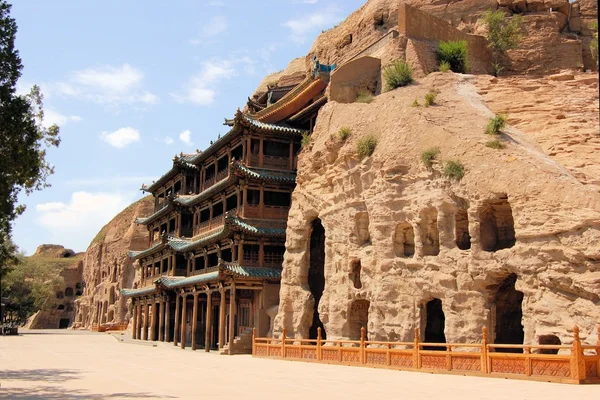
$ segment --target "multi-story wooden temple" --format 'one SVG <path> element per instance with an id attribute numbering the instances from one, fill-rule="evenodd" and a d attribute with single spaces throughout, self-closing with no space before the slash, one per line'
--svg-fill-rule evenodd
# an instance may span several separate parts
<path id="1" fill-rule="evenodd" d="M 154 213 L 135 222 L 147 226 L 149 234 L 147 250 L 130 252 L 139 268 L 140 283 L 136 288 L 122 290 L 123 295 L 132 298 L 133 339 L 171 341 L 184 347 L 220 349 L 229 354 L 251 350 L 251 329 L 256 327 L 259 334 L 266 335 L 271 327 L 266 310 L 278 304 L 287 217 L 295 184 L 297 155 L 300 150 L 302 136 L 310 133 L 319 108 L 327 101 L 323 93 L 332 67 L 316 64 L 313 73 L 297 85 L 270 87 L 264 94 L 248 100 L 247 114 L 238 110 L 234 118 L 224 122 L 232 128 L 203 152 L 175 156 L 171 169 L 156 181 L 141 188 L 155 197 Z"/>

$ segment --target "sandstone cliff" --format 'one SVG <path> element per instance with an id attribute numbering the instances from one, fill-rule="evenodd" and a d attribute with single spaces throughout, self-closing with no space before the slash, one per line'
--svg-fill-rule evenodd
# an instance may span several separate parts
<path id="1" fill-rule="evenodd" d="M 134 223 L 136 218 L 148 215 L 153 211 L 153 202 L 151 196 L 147 196 L 129 206 L 106 224 L 90 244 L 83 259 L 83 278 L 85 282 L 83 296 L 76 301 L 76 315 L 75 328 L 91 328 L 93 323 L 120 323 L 127 322 L 127 299 L 121 297 L 120 289 L 133 287 L 135 274 L 132 262 L 126 253 L 130 250 L 140 250 L 147 247 L 147 231 L 144 226 L 139 226 Z"/>
<path id="2" fill-rule="evenodd" d="M 320 112 L 310 145 L 301 152 L 296 187 L 289 216 L 280 305 L 275 322 L 276 330 L 285 327 L 290 335 L 308 336 L 313 316 L 314 286 L 309 283 L 314 263 L 324 263 L 324 290 L 317 309 L 329 337 L 357 337 L 356 319 L 367 328 L 370 340 L 412 340 L 414 327 L 423 328 L 430 300 L 439 299 L 445 318 L 445 335 L 448 342 L 477 342 L 485 325 L 492 332 L 500 314 L 499 307 L 509 307 L 516 316 L 519 293 L 522 298 L 522 320 L 525 343 L 536 343 L 547 335 L 555 335 L 567 344 L 573 324 L 580 324 L 585 340 L 596 341 L 595 330 L 600 314 L 600 193 L 595 185 L 585 185 L 556 159 L 548 157 L 530 136 L 513 126 L 506 129 L 501 139 L 506 147 L 500 150 L 485 147 L 489 137 L 483 133 L 492 113 L 476 89 L 477 77 L 452 74 L 433 73 L 413 85 L 379 95 L 371 104 L 340 104 L 330 101 Z M 374 154 L 361 160 L 356 153 L 357 142 L 368 134 L 378 138 Z M 465 175 L 460 181 L 443 176 L 442 169 L 448 160 L 459 160 L 465 167 Z M 432 87 L 439 91 L 435 107 L 411 107 L 414 98 L 421 100 Z M 324 257 L 314 257 L 319 239 L 314 237 L 317 217 L 324 227 Z M 423 151 L 437 147 L 441 152 L 430 170 L 421 161 Z M 336 133 L 343 127 L 351 128 L 351 136 L 343 142 Z M 512 282 L 512 299 L 503 301 L 504 286 Z M 592 162 L 600 164 L 600 158 L 596 152 Z"/>

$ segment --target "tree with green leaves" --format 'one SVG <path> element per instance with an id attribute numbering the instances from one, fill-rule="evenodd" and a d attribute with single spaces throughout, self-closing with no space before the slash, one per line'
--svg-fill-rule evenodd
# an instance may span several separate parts
<path id="1" fill-rule="evenodd" d="M 54 125 L 48 128 L 42 127 L 43 115 L 43 97 L 38 86 L 34 86 L 28 95 L 17 95 L 16 86 L 23 67 L 18 51 L 15 47 L 15 39 L 18 25 L 10 15 L 11 5 L 5 0 L 0 0 L 0 270 L 5 266 L 14 262 L 16 249 L 10 240 L 13 221 L 25 211 L 25 206 L 18 203 L 18 195 L 22 192 L 28 194 L 48 186 L 47 179 L 55 170 L 46 160 L 46 149 L 58 146 L 60 142 L 58 126 Z M 4 273 L 0 271 L 0 277 Z"/>
<path id="2" fill-rule="evenodd" d="M 500 10 L 487 10 L 483 16 L 483 21 L 487 27 L 487 31 L 488 46 L 492 53 L 493 59 L 492 66 L 496 76 L 502 71 L 503 67 L 504 59 L 508 50 L 517 48 L 520 42 L 523 38 L 523 17 L 520 15 L 514 15 L 509 19 L 507 19 L 504 11 Z"/>
<path id="3" fill-rule="evenodd" d="M 590 23 L 589 28 L 592 32 L 592 38 L 590 42 L 590 48 L 592 55 L 596 62 L 597 66 L 599 65 L 598 41 L 598 21 L 594 21 Z"/>

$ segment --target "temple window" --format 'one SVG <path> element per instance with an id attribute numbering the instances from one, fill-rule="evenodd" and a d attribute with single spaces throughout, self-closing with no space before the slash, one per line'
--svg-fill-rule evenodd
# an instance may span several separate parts
<path id="1" fill-rule="evenodd" d="M 183 236 L 189 237 L 193 235 L 193 215 L 189 213 L 183 211 L 182 215 L 180 231 L 180 235 Z"/>
<path id="2" fill-rule="evenodd" d="M 239 161 L 242 159 L 243 153 L 243 148 L 241 144 L 236 147 L 236 148 L 232 150 L 231 154 L 232 158 Z"/>
<path id="3" fill-rule="evenodd" d="M 291 193 L 284 192 L 264 191 L 264 202 L 265 206 L 289 207 L 291 203 Z"/>
<path id="4" fill-rule="evenodd" d="M 205 265 L 205 260 L 204 256 L 199 256 L 201 257 L 196 257 L 194 271 L 198 271 L 204 269 Z"/>
<path id="5" fill-rule="evenodd" d="M 251 139 L 251 154 L 254 155 L 258 155 L 260 152 L 260 140 L 258 139 Z"/>
<path id="6" fill-rule="evenodd" d="M 229 211 L 235 209 L 237 206 L 237 195 L 235 194 L 226 199 L 226 211 Z"/>
<path id="7" fill-rule="evenodd" d="M 167 232 L 168 226 L 168 225 L 166 222 L 160 226 L 160 235 L 162 236 L 163 233 Z"/>
<path id="8" fill-rule="evenodd" d="M 166 258 L 162 260 L 161 265 L 162 263 L 161 273 L 163 274 L 168 272 L 168 258 Z"/>
<path id="9" fill-rule="evenodd" d="M 176 223 L 174 218 L 169 221 L 169 229 L 168 233 L 171 235 L 175 235 L 175 227 Z"/>
<path id="10" fill-rule="evenodd" d="M 64 294 L 61 290 L 60 292 L 56 292 L 56 298 L 58 299 L 62 299 L 64 298 Z"/>
<path id="11" fill-rule="evenodd" d="M 257 190 L 248 189 L 247 192 L 247 201 L 249 205 L 259 205 L 260 203 L 260 192 L 261 191 Z"/>
<path id="12" fill-rule="evenodd" d="M 264 261 L 265 265 L 273 265 L 280 266 L 282 265 L 285 251 L 285 246 L 265 245 L 264 248 Z"/>
<path id="13" fill-rule="evenodd" d="M 65 296 L 67 297 L 71 297 L 74 295 L 74 291 L 73 288 L 69 287 L 68 286 L 65 290 Z"/>
<path id="14" fill-rule="evenodd" d="M 209 221 L 210 217 L 210 209 L 208 208 L 201 210 L 200 215 L 200 224 Z"/>
<path id="15" fill-rule="evenodd" d="M 228 156 L 226 155 L 225 155 L 218 160 L 217 165 L 217 173 L 219 174 L 227 170 L 229 162 Z"/>
<path id="16" fill-rule="evenodd" d="M 57 309 L 60 310 L 64 310 L 65 308 L 66 307 L 62 304 L 58 305 Z"/>
<path id="17" fill-rule="evenodd" d="M 174 193 L 173 191 L 174 196 L 177 196 L 181 194 L 182 184 L 180 180 L 176 182 L 174 186 Z"/>
<path id="18" fill-rule="evenodd" d="M 223 208 L 223 203 L 221 202 L 219 202 L 213 205 L 213 218 L 215 218 L 222 215 L 224 211 Z"/>
<path id="19" fill-rule="evenodd" d="M 253 265 L 258 265 L 259 259 L 259 252 L 260 246 L 256 244 L 257 245 L 251 244 L 244 244 L 243 247 L 243 260 L 244 264 Z"/>
<path id="20" fill-rule="evenodd" d="M 215 250 L 215 252 L 209 253 L 208 256 L 208 267 L 214 267 L 218 265 L 218 254 Z"/>
<path id="21" fill-rule="evenodd" d="M 187 271 L 187 261 L 184 256 L 185 255 L 179 254 L 177 254 L 176 257 L 176 269 L 178 272 L 185 271 L 183 272 Z"/>
<path id="22" fill-rule="evenodd" d="M 232 252 L 231 248 L 221 249 L 221 257 L 223 261 L 228 262 L 232 262 Z"/>
<path id="23" fill-rule="evenodd" d="M 493 252 L 501 249 L 513 247 L 516 241 L 514 226 L 514 220 L 512 214 L 512 210 L 506 195 L 505 195 L 496 200 L 487 202 L 480 212 L 480 241 L 483 250 Z"/>
<path id="24" fill-rule="evenodd" d="M 207 182 L 211 180 L 215 177 L 216 172 L 215 170 L 216 166 L 214 164 L 210 164 L 212 165 L 207 166 L 205 172 L 205 182 Z"/>
<path id="25" fill-rule="evenodd" d="M 289 142 L 269 141 L 263 141 L 264 151 L 264 156 L 278 157 L 289 158 L 290 154 L 289 155 L 290 146 Z"/>

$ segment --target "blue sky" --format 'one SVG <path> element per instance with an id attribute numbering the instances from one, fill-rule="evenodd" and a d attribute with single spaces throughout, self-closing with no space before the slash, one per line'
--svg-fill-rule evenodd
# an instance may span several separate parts
<path id="1" fill-rule="evenodd" d="M 12 14 L 18 25 L 17 44 L 24 66 L 18 89 L 23 94 L 34 84 L 40 85 L 43 91 L 47 124 L 56 123 L 61 127 L 62 142 L 59 149 L 50 149 L 48 161 L 55 166 L 55 174 L 50 178 L 51 188 L 21 198 L 28 210 L 16 221 L 13 232 L 16 244 L 31 255 L 41 243 L 61 244 L 76 251 L 84 251 L 99 229 L 130 203 L 142 197 L 139 187 L 167 171 L 175 154 L 203 149 L 218 135 L 227 132 L 222 119 L 233 115 L 266 74 L 283 69 L 292 58 L 306 55 L 318 33 L 338 23 L 363 4 L 365 0 L 177 1 L 132 1 L 29 0 L 13 2 Z"/>

